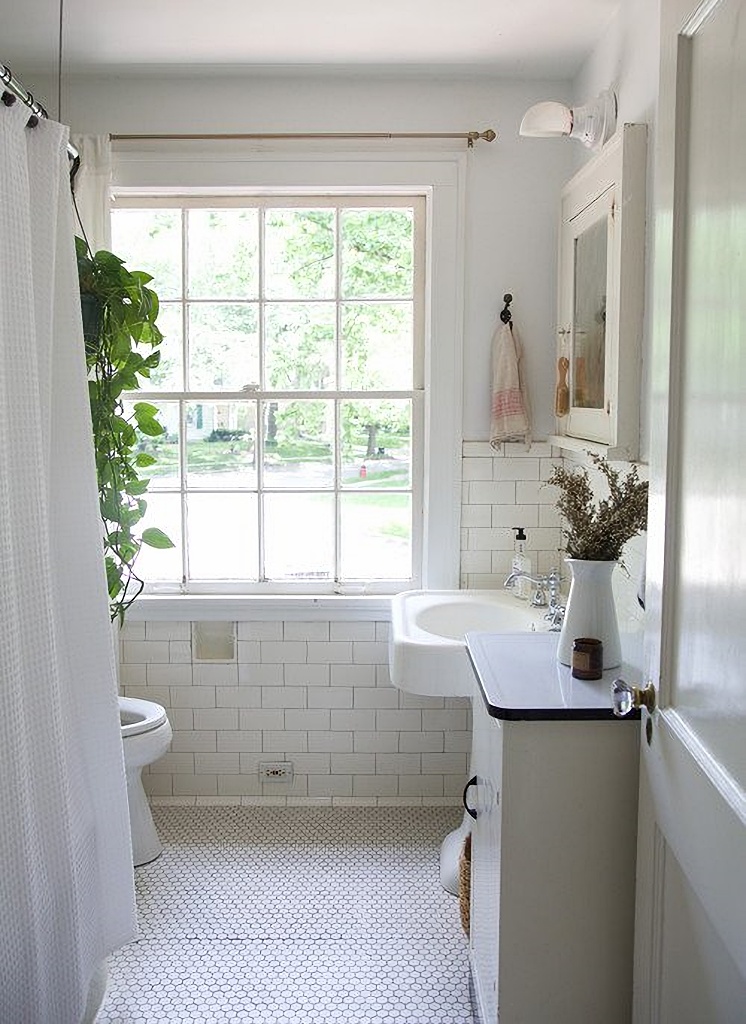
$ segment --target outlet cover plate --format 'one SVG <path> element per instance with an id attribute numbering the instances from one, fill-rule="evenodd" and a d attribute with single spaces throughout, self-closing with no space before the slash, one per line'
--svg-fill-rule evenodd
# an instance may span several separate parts
<path id="1" fill-rule="evenodd" d="M 259 776 L 262 782 L 288 783 L 292 781 L 294 772 L 292 761 L 259 762 Z"/>

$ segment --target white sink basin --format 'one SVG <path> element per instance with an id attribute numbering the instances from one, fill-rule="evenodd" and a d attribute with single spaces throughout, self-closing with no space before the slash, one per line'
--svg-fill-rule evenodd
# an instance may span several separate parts
<path id="1" fill-rule="evenodd" d="M 474 676 L 466 652 L 464 636 L 466 632 L 508 633 L 546 631 L 547 623 L 542 617 L 546 609 L 533 607 L 506 591 L 456 591 L 410 591 L 396 595 L 392 600 L 392 625 L 389 644 L 389 664 L 392 683 L 399 688 L 414 694 L 433 696 L 472 696 Z"/>

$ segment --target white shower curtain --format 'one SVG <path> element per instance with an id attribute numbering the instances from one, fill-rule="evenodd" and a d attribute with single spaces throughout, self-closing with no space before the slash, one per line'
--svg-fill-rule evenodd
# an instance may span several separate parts
<path id="1" fill-rule="evenodd" d="M 33 129 L 25 128 L 29 112 L 20 102 L 0 109 L 0 646 L 0 1021 L 10 1024 L 77 1024 L 82 1018 L 91 981 L 105 955 L 134 937 L 135 921 L 130 842 L 107 594 L 103 567 L 66 158 L 67 129 L 44 119 Z"/>

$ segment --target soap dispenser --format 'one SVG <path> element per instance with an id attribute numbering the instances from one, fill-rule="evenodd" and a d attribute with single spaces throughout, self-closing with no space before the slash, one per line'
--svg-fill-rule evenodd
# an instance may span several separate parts
<path id="1" fill-rule="evenodd" d="M 514 553 L 511 569 L 513 573 L 520 573 L 532 575 L 532 563 L 525 550 L 526 536 L 524 527 L 513 528 L 516 534 Z M 528 600 L 531 595 L 532 585 L 528 579 L 522 578 L 516 580 L 514 584 L 514 592 L 517 597 L 523 600 Z"/>

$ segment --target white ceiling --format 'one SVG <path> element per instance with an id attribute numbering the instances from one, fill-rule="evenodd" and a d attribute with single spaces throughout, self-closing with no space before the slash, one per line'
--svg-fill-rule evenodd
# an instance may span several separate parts
<path id="1" fill-rule="evenodd" d="M 159 70 L 171 66 L 234 66 L 300 65 L 358 67 L 432 67 L 468 69 L 522 77 L 574 77 L 584 57 L 605 30 L 622 0 L 314 0 L 99 0 L 0 0 L 0 61 L 8 64 L 19 77 L 31 71 L 55 71 L 58 63 L 58 28 L 61 3 L 63 14 L 63 71 L 67 73 L 113 66 L 121 70 L 145 65 Z"/>

